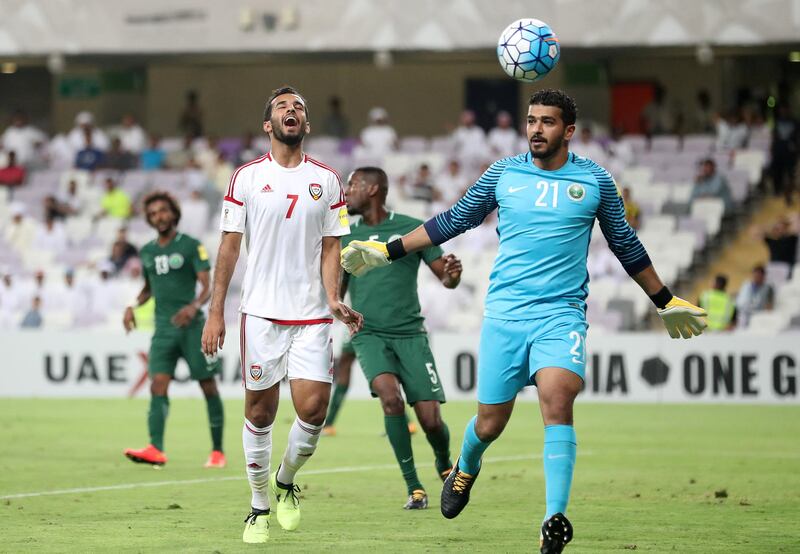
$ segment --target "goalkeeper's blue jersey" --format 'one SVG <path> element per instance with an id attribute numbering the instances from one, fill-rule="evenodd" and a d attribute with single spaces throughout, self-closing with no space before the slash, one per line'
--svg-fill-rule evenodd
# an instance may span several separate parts
<path id="1" fill-rule="evenodd" d="M 629 274 L 636 274 L 651 264 L 646 251 L 625 219 L 624 204 L 614 181 L 606 170 L 589 159 L 570 154 L 565 165 L 554 171 L 541 170 L 533 164 L 530 152 L 496 161 L 452 208 L 425 222 L 425 227 L 433 242 L 440 244 L 480 224 L 493 209 L 498 209 L 499 248 L 491 275 L 485 306 L 486 317 L 513 320 L 533 319 L 572 307 L 584 310 L 588 289 L 587 257 L 592 229 L 596 218 L 611 249 Z"/>

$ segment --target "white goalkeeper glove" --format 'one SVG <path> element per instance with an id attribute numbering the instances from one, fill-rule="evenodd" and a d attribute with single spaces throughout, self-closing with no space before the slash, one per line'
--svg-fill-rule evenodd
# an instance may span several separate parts
<path id="1" fill-rule="evenodd" d="M 671 338 L 681 338 L 688 339 L 694 336 L 699 336 L 707 326 L 706 320 L 707 314 L 705 310 L 686 301 L 674 295 L 671 300 L 662 308 L 658 309 L 658 313 L 662 320 Z"/>
<path id="2" fill-rule="evenodd" d="M 377 241 L 355 241 L 350 242 L 341 252 L 340 258 L 341 266 L 349 273 L 357 277 L 361 276 L 375 268 L 389 265 L 391 262 L 387 248 L 386 243 Z"/>

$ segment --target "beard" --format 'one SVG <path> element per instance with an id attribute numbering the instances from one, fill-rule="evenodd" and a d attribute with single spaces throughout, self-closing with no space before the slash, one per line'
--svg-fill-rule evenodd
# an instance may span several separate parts
<path id="1" fill-rule="evenodd" d="M 533 147 L 529 142 L 532 158 L 537 159 L 547 159 L 551 157 L 558 151 L 561 149 L 564 142 L 564 138 L 558 138 L 557 140 L 553 140 L 546 143 L 547 147 L 544 152 L 540 152 L 538 153 L 534 152 Z"/>
<path id="2" fill-rule="evenodd" d="M 299 132 L 295 135 L 289 135 L 284 133 L 281 122 L 273 122 L 273 133 L 275 139 L 289 146 L 298 146 L 303 140 L 307 133 L 305 124 L 300 124 Z"/>

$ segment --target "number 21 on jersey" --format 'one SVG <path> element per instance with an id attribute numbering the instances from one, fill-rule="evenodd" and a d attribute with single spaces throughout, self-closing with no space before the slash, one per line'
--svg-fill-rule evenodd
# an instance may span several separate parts
<path id="1" fill-rule="evenodd" d="M 542 207 L 546 208 L 550 207 L 554 208 L 558 208 L 558 192 L 559 184 L 557 181 L 552 183 L 543 180 L 536 183 L 536 187 L 539 192 L 539 195 L 535 203 L 535 207 Z"/>

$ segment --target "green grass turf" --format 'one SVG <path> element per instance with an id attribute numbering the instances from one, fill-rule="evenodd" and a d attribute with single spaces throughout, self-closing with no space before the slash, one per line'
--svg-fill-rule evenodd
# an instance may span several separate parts
<path id="1" fill-rule="evenodd" d="M 576 529 L 569 553 L 635 550 L 645 552 L 799 552 L 797 521 L 800 492 L 800 407 L 750 406 L 578 405 L 576 412 L 579 451 L 569 515 Z M 202 400 L 173 400 L 165 442 L 170 461 L 162 471 L 131 463 L 122 456 L 122 448 L 144 446 L 146 400 L 10 400 L 0 401 L 0 496 L 74 488 L 203 479 L 215 481 L 0 500 L 0 552 L 244 552 L 259 549 L 239 542 L 249 501 L 240 442 L 242 403 L 227 401 L 226 443 L 229 467 L 223 470 L 202 469 L 210 443 Z M 469 507 L 457 520 L 447 521 L 439 514 L 439 488 L 428 443 L 419 433 L 413 439 L 419 473 L 432 498 L 429 511 L 404 512 L 405 488 L 382 430 L 382 418 L 377 402 L 347 401 L 342 410 L 336 437 L 322 439 L 319 450 L 304 469 L 316 471 L 369 466 L 361 471 L 298 476 L 303 492 L 303 524 L 294 534 L 281 531 L 274 518 L 269 548 L 283 552 L 538 552 L 538 524 L 543 514 L 544 490 L 541 463 L 542 428 L 536 404 L 520 403 L 504 435 L 489 450 Z M 451 403 L 443 407 L 457 453 L 465 423 L 476 409 L 472 403 Z M 282 453 L 292 414 L 289 402 L 284 402 L 274 430 L 273 468 Z M 529 455 L 531 459 L 491 460 Z"/>

